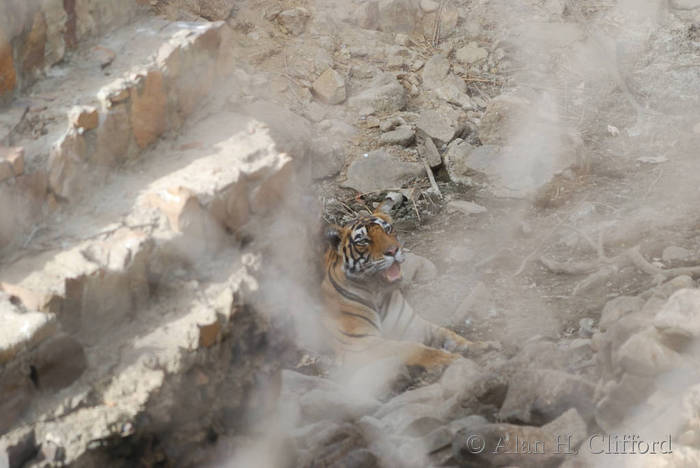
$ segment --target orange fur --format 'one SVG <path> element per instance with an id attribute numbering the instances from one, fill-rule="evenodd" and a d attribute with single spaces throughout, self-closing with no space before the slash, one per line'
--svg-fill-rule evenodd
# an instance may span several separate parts
<path id="1" fill-rule="evenodd" d="M 346 364 L 354 366 L 366 364 L 374 360 L 389 357 L 397 357 L 407 365 L 416 365 L 428 369 L 444 366 L 460 356 L 446 350 L 428 346 L 435 343 L 448 347 L 452 345 L 453 351 L 465 351 L 472 343 L 451 331 L 427 321 L 414 312 L 406 302 L 396 284 L 388 282 L 384 274 L 389 267 L 363 275 L 358 265 L 368 265 L 385 260 L 394 252 L 394 262 L 399 262 L 402 255 L 399 241 L 391 224 L 391 218 L 384 213 L 376 212 L 369 216 L 362 217 L 347 226 L 331 228 L 330 238 L 332 242 L 325 254 L 322 290 L 325 304 L 324 323 L 332 339 L 335 351 Z M 351 268 L 358 268 L 358 272 L 348 275 Z"/>

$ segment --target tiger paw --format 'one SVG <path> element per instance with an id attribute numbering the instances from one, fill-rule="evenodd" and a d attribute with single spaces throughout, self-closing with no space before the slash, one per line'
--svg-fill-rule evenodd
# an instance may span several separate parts
<path id="1" fill-rule="evenodd" d="M 502 351 L 502 345 L 497 341 L 478 341 L 472 343 L 470 347 L 470 353 L 478 354 L 482 354 L 489 351 Z"/>
<path id="2" fill-rule="evenodd" d="M 417 365 L 428 370 L 446 367 L 461 356 L 442 350 L 431 348 L 425 348 L 420 354 L 409 361 L 409 364 Z"/>
<path id="3" fill-rule="evenodd" d="M 463 355 L 469 352 L 473 348 L 474 343 L 460 337 L 456 337 L 454 338 L 447 338 L 444 342 L 442 348 L 450 353 L 454 353 Z"/>

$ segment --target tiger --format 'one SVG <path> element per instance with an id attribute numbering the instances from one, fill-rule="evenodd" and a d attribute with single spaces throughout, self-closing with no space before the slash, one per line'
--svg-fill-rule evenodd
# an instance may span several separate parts
<path id="1" fill-rule="evenodd" d="M 443 368 L 476 345 L 470 341 L 450 330 L 432 323 L 417 314 L 407 302 L 399 288 L 402 277 L 401 265 L 405 260 L 405 255 L 394 228 L 391 216 L 386 212 L 379 209 L 370 214 L 362 215 L 345 226 L 332 225 L 327 228 L 325 234 L 328 244 L 325 252 L 323 265 L 325 270 L 321 287 L 324 304 L 323 324 L 329 333 L 332 347 L 341 363 L 350 366 L 361 366 L 375 359 L 398 357 L 403 364 L 431 370 Z"/>

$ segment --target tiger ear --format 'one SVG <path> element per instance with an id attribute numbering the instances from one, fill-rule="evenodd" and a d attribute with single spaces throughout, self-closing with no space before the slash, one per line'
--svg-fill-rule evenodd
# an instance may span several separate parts
<path id="1" fill-rule="evenodd" d="M 336 225 L 332 225 L 327 228 L 325 232 L 325 236 L 329 243 L 331 247 L 336 251 L 342 240 L 342 230 L 344 229 Z"/>
<path id="2" fill-rule="evenodd" d="M 381 219 L 388 223 L 393 223 L 393 219 L 389 213 L 380 209 L 376 209 L 372 215 L 373 216 Z"/>

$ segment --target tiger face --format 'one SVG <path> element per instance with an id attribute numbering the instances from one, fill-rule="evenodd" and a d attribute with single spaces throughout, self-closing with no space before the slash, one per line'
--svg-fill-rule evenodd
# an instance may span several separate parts
<path id="1" fill-rule="evenodd" d="M 374 280 L 378 278 L 388 283 L 393 283 L 401 279 L 401 270 L 400 265 L 405 259 L 401 246 L 393 227 L 391 217 L 383 212 L 376 212 L 369 216 L 364 216 L 343 227 L 333 226 L 326 233 L 331 245 L 331 253 L 343 260 L 342 268 L 348 278 L 363 281 Z"/>

